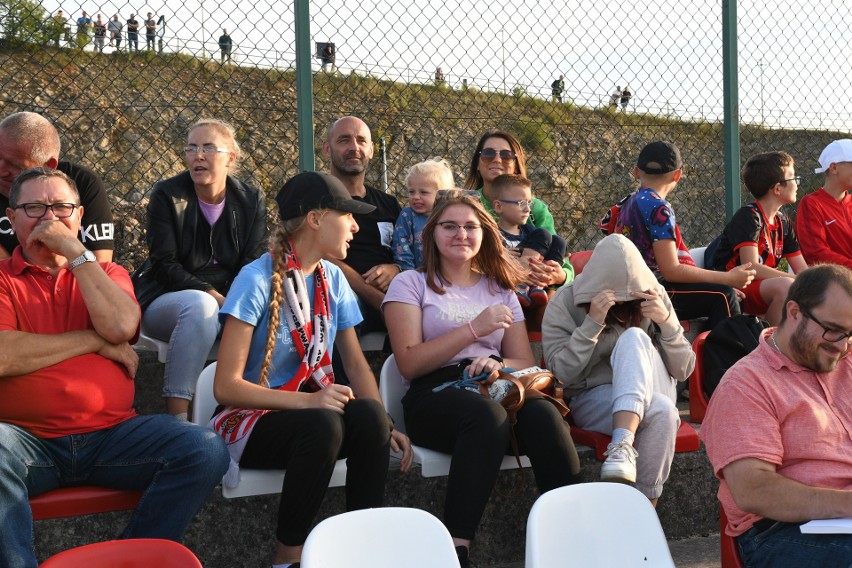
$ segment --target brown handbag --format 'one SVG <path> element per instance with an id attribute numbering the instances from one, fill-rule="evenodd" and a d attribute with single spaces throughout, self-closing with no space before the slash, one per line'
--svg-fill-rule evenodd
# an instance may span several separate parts
<path id="1" fill-rule="evenodd" d="M 538 398 L 544 398 L 556 407 L 563 417 L 567 415 L 569 410 L 563 399 L 564 384 L 549 371 L 536 367 L 532 367 L 511 373 L 500 370 L 493 371 L 485 380 L 480 381 L 480 393 L 499 402 L 507 412 L 511 426 L 511 443 L 519 468 L 522 468 L 518 444 L 514 432 L 514 426 L 517 421 L 517 414 L 527 399 Z M 522 482 L 511 496 L 517 495 L 523 487 Z"/>

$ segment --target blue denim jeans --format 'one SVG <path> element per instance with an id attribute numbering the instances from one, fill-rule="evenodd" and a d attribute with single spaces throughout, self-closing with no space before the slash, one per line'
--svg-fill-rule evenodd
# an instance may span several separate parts
<path id="1" fill-rule="evenodd" d="M 0 566 L 7 568 L 37 568 L 37 562 L 33 547 L 33 519 L 27 496 L 35 496 L 59 487 L 79 485 L 94 485 L 113 488 L 144 490 L 143 496 L 119 538 L 158 538 L 180 540 L 188 524 L 220 481 L 227 467 L 229 458 L 222 439 L 211 430 L 181 421 L 167 414 L 134 417 L 113 427 L 94 432 L 40 440 L 17 426 L 0 422 Z"/>
<path id="2" fill-rule="evenodd" d="M 175 292 L 169 292 L 155 299 L 144 312 L 142 322 L 142 330 L 147 335 L 169 343 L 164 375 L 163 397 L 192 399 L 197 379 L 204 367 L 209 353 L 215 342 L 220 330 L 218 302 L 209 294 L 198 290 L 184 290 Z"/>
<path id="3" fill-rule="evenodd" d="M 778 522 L 762 531 L 754 527 L 737 538 L 742 560 L 747 568 L 852 568 L 852 534 L 802 534 L 798 523 L 786 523 Z"/>

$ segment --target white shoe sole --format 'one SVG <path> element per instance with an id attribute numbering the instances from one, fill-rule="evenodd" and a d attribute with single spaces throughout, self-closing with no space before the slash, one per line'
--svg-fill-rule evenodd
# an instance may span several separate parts
<path id="1" fill-rule="evenodd" d="M 631 472 L 625 471 L 620 468 L 613 468 L 609 469 L 602 467 L 601 472 L 601 480 L 604 481 L 615 482 L 629 484 L 635 483 L 636 479 L 636 474 L 635 470 Z"/>

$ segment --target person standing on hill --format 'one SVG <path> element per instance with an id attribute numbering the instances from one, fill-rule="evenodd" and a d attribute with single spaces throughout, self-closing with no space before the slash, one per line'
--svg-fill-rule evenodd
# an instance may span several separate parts
<path id="1" fill-rule="evenodd" d="M 112 20 L 108 21 L 107 28 L 110 34 L 109 46 L 115 46 L 116 51 L 120 51 L 120 47 L 121 45 L 123 24 L 119 20 L 118 14 L 115 14 Z"/>
<path id="2" fill-rule="evenodd" d="M 131 45 L 136 53 L 139 49 L 138 44 L 138 38 L 139 22 L 135 19 L 135 14 L 131 14 L 129 19 L 127 20 L 128 50 L 129 52 Z"/>
<path id="3" fill-rule="evenodd" d="M 808 264 L 833 263 L 852 268 L 852 197 L 848 193 L 852 188 L 852 139 L 842 139 L 831 142 L 823 151 L 819 158 L 820 167 L 814 172 L 825 174 L 825 184 L 817 191 L 802 198 L 796 215 L 796 230 L 803 255 Z"/>
<path id="4" fill-rule="evenodd" d="M 622 94 L 622 90 L 621 86 L 617 86 L 615 91 L 610 95 L 610 107 L 616 111 L 618 110 L 618 105 Z"/>
<path id="5" fill-rule="evenodd" d="M 96 20 L 94 24 L 94 38 L 96 51 L 102 53 L 105 45 L 105 40 L 107 32 L 106 23 L 103 22 L 101 14 L 97 14 Z"/>
<path id="6" fill-rule="evenodd" d="M 632 93 L 630 90 L 629 86 L 625 86 L 624 90 L 622 91 L 620 100 L 622 109 L 625 113 L 630 100 L 632 99 Z"/>
<path id="7" fill-rule="evenodd" d="M 554 102 L 563 102 L 562 95 L 565 89 L 564 75 L 560 75 L 558 79 L 553 81 L 551 85 Z"/>
<path id="8" fill-rule="evenodd" d="M 219 37 L 218 42 L 221 52 L 221 63 L 223 63 L 227 60 L 230 64 L 231 60 L 232 40 L 226 28 L 223 28 L 223 35 Z"/>
<path id="9" fill-rule="evenodd" d="M 148 11 L 147 17 L 144 23 L 146 30 L 146 50 L 155 50 L 155 43 L 157 28 L 157 22 L 154 18 L 154 14 Z"/>

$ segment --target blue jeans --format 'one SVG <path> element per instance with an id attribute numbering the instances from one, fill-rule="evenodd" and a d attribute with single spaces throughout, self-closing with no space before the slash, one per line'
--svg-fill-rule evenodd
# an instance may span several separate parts
<path id="1" fill-rule="evenodd" d="M 754 527 L 736 538 L 744 565 L 748 568 L 852 568 L 852 534 L 802 534 L 798 523 L 788 523 L 778 522 L 762 531 Z"/>
<path id="2" fill-rule="evenodd" d="M 142 330 L 146 335 L 169 343 L 164 375 L 163 397 L 192 400 L 197 380 L 206 363 L 208 355 L 215 342 L 220 330 L 218 302 L 210 294 L 197 290 L 184 290 L 175 292 L 168 292 L 155 299 L 144 312 L 142 320 Z"/>
<path id="3" fill-rule="evenodd" d="M 143 496 L 119 538 L 161 538 L 179 541 L 189 523 L 204 503 L 227 469 L 229 458 L 222 439 L 211 430 L 181 421 L 165 414 L 134 417 L 113 427 L 94 432 L 40 440 L 17 426 L 0 422 L 0 566 L 7 568 L 37 568 L 37 562 L 33 547 L 33 520 L 27 496 L 35 496 L 59 487 L 79 485 L 94 485 L 112 488 L 144 490 Z"/>

